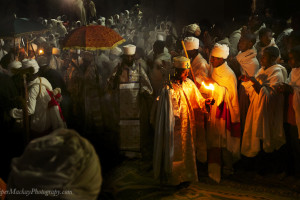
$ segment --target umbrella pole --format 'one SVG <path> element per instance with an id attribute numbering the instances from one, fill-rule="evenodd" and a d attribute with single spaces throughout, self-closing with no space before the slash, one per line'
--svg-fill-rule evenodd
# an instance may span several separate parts
<path id="1" fill-rule="evenodd" d="M 24 133 L 25 145 L 27 145 L 28 144 L 30 139 L 29 122 L 29 117 L 27 103 L 28 97 L 27 82 L 26 78 L 26 74 L 23 74 L 23 83 L 25 95 L 24 94 L 25 98 L 25 101 L 23 101 L 23 119 Z"/>
<path id="2" fill-rule="evenodd" d="M 30 43 L 32 49 L 34 53 L 35 58 L 36 58 L 36 54 L 33 47 L 32 43 Z"/>

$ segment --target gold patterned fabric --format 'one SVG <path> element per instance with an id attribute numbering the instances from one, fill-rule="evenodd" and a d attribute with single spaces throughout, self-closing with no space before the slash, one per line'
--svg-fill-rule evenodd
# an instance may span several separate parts
<path id="1" fill-rule="evenodd" d="M 194 182 L 198 181 L 198 177 L 197 172 L 195 151 L 196 135 L 196 127 L 194 115 L 194 110 L 199 108 L 203 109 L 205 104 L 205 100 L 193 82 L 189 79 L 188 79 L 181 84 L 172 83 L 173 89 L 170 90 L 171 96 L 172 106 L 175 119 L 174 134 L 174 148 L 172 164 L 172 172 L 169 176 L 167 182 L 169 184 L 176 185 L 182 182 L 189 181 Z"/>

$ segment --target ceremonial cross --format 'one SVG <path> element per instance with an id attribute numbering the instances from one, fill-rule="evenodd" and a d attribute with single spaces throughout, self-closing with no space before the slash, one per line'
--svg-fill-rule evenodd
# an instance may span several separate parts
<path id="1" fill-rule="evenodd" d="M 186 63 L 186 67 L 189 68 L 189 63 Z"/>

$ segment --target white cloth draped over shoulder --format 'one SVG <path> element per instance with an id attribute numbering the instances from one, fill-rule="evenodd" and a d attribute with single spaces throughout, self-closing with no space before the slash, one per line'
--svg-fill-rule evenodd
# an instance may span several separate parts
<path id="1" fill-rule="evenodd" d="M 240 155 L 240 117 L 238 97 L 237 86 L 237 80 L 235 74 L 227 64 L 227 62 L 218 67 L 213 69 L 212 78 L 215 81 L 214 86 L 214 91 L 212 95 L 216 102 L 211 108 L 210 114 L 211 116 L 211 121 L 209 122 L 207 134 L 208 162 L 208 167 L 209 177 L 210 177 L 217 182 L 220 182 L 221 176 L 221 160 L 217 159 L 221 153 L 221 148 L 227 149 L 231 154 L 234 160 L 239 159 Z"/>
<path id="2" fill-rule="evenodd" d="M 256 74 L 259 68 L 259 63 L 256 57 L 257 53 L 255 49 L 253 48 L 248 50 L 247 50 L 244 52 L 239 52 L 239 53 L 236 57 L 237 60 L 241 66 L 241 74 L 244 75 L 247 73 L 248 75 L 252 77 L 253 76 Z"/>
<path id="3" fill-rule="evenodd" d="M 155 133 L 154 160 L 154 173 L 156 178 L 160 177 L 162 181 L 172 185 L 176 185 L 184 181 L 198 182 L 198 177 L 196 163 L 196 150 L 195 143 L 197 142 L 196 135 L 196 131 L 194 113 L 194 109 L 205 109 L 205 99 L 204 99 L 194 83 L 189 78 L 181 84 L 172 83 L 173 89 L 169 89 L 169 92 L 163 89 L 161 94 L 162 94 L 158 104 Z"/>
<path id="4" fill-rule="evenodd" d="M 286 70 L 283 66 L 276 64 L 266 69 L 262 68 L 259 70 L 255 77 L 259 82 L 262 86 L 262 87 L 258 95 L 252 86 L 252 82 L 248 82 L 244 85 L 247 93 L 248 93 L 251 102 L 248 111 L 246 119 L 242 142 L 241 151 L 242 154 L 248 157 L 252 157 L 256 156 L 261 149 L 260 146 L 260 139 L 263 143 L 263 150 L 266 152 L 272 152 L 280 148 L 285 142 L 285 137 L 283 127 L 283 106 L 284 100 L 283 95 L 276 92 L 276 88 L 278 84 L 287 80 L 287 74 Z"/>

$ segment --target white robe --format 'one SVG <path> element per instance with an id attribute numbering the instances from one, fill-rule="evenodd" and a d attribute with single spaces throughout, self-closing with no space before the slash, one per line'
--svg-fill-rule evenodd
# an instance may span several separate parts
<path id="1" fill-rule="evenodd" d="M 38 78 L 35 79 L 28 84 L 28 101 L 27 105 L 28 109 L 28 113 L 31 117 L 30 126 L 31 130 L 41 133 L 52 129 L 53 130 L 59 128 L 65 128 L 65 124 L 64 124 L 63 120 L 58 118 L 59 112 L 57 107 L 55 105 L 54 109 L 49 109 L 48 104 L 51 99 L 46 89 L 52 92 L 52 87 L 48 80 L 42 77 L 41 78 L 41 86 L 40 83 L 40 79 Z M 15 108 L 11 110 L 11 115 L 13 118 L 17 118 L 21 119 L 23 116 L 23 110 Z"/>
<path id="2" fill-rule="evenodd" d="M 193 60 L 191 64 L 196 81 L 200 84 L 208 77 L 209 66 L 207 62 L 201 55 L 202 54 L 198 54 Z"/>
<path id="3" fill-rule="evenodd" d="M 252 82 L 248 82 L 248 85 L 245 85 L 246 92 L 249 94 L 250 102 L 251 102 L 248 111 L 246 119 L 245 127 L 242 140 L 241 153 L 248 157 L 252 157 L 256 156 L 261 149 L 260 146 L 260 140 L 264 141 L 263 142 L 263 150 L 268 153 L 280 148 L 285 142 L 285 137 L 283 127 L 283 104 L 284 102 L 283 95 L 276 92 L 277 85 L 281 82 L 285 82 L 287 78 L 287 74 L 286 70 L 283 66 L 279 65 L 274 65 L 265 70 L 262 67 L 255 76 L 262 86 L 262 87 L 258 95 L 252 86 Z"/>
<path id="4" fill-rule="evenodd" d="M 259 63 L 256 57 L 257 53 L 255 49 L 253 48 L 248 50 L 247 50 L 244 52 L 239 52 L 239 53 L 236 57 L 237 60 L 241 66 L 241 74 L 243 75 L 247 74 L 245 73 L 246 71 L 248 75 L 252 77 L 253 76 L 256 74 L 259 68 Z"/>
<path id="5" fill-rule="evenodd" d="M 236 159 L 238 159 L 240 155 L 240 131 L 235 128 L 239 126 L 240 119 L 239 104 L 238 99 L 237 84 L 237 80 L 235 74 L 227 64 L 227 61 L 224 64 L 214 69 L 212 75 L 212 79 L 215 81 L 214 86 L 215 90 L 214 90 L 212 95 L 216 102 L 212 107 L 210 112 L 211 120 L 208 126 L 207 141 L 207 145 L 209 152 L 214 149 L 218 149 L 223 148 L 227 149 L 232 155 Z M 208 169 L 210 177 L 216 181 L 219 182 L 221 178 L 220 165 L 221 164 L 216 161 L 211 162 L 211 152 L 208 155 L 209 164 Z M 217 118 L 217 113 L 222 103 L 227 106 L 222 110 L 229 110 L 230 116 L 226 115 L 226 119 L 222 118 L 224 117 Z M 227 126 L 228 122 L 232 125 L 231 130 Z"/>
<path id="6" fill-rule="evenodd" d="M 298 137 L 300 140 L 300 68 L 293 68 L 290 74 L 290 76 L 288 82 L 293 88 L 294 89 L 293 100 L 293 108 L 295 112 L 296 126 L 297 124 L 298 132 Z"/>

